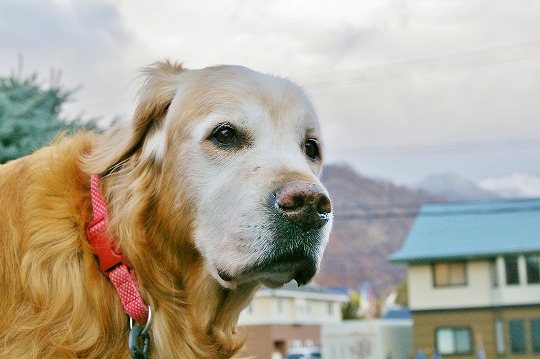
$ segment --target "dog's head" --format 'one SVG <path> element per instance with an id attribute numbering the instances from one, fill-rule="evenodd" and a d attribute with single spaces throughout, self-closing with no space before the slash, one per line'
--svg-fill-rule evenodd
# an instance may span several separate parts
<path id="1" fill-rule="evenodd" d="M 259 73 L 239 66 L 222 66 L 196 70 L 185 70 L 177 65 L 162 63 L 147 69 L 147 78 L 131 130 L 131 136 L 127 136 L 123 151 L 119 151 L 106 161 L 110 167 L 138 151 L 140 165 L 156 167 L 163 186 L 167 186 L 171 211 L 169 221 L 175 225 L 185 213 L 174 213 L 174 208 L 189 208 L 193 246 L 200 252 L 207 269 L 220 284 L 230 289 L 241 283 L 257 281 L 272 287 L 279 286 L 294 279 L 300 284 L 305 284 L 315 275 L 328 239 L 332 221 L 332 208 L 327 192 L 318 179 L 322 164 L 322 146 L 318 121 L 313 107 L 303 90 L 288 80 Z"/>

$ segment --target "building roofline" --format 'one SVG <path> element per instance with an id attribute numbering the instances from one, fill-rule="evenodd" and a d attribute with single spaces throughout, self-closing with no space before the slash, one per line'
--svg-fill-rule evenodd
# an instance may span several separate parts
<path id="1" fill-rule="evenodd" d="M 263 287 L 256 292 L 255 296 L 260 297 L 271 297 L 294 298 L 301 298 L 321 300 L 346 302 L 349 300 L 349 296 L 340 292 L 324 288 L 312 287 L 296 287 L 290 284 L 286 284 L 283 288 L 271 289 L 273 288 Z"/>
<path id="2" fill-rule="evenodd" d="M 450 312 L 457 311 L 461 312 L 474 311 L 487 311 L 500 310 L 522 308 L 540 308 L 540 303 L 527 303 L 525 304 L 515 304 L 495 305 L 485 306 L 463 307 L 440 308 L 418 309 L 410 309 L 412 314 L 434 313 L 441 312 Z"/>
<path id="3" fill-rule="evenodd" d="M 540 253 L 540 198 L 510 200 L 506 199 L 483 201 L 459 202 L 428 204 L 423 205 L 415 219 L 406 239 L 399 250 L 389 256 L 389 261 L 395 263 L 427 262 L 441 260 L 480 259 L 493 258 L 499 256 L 532 253 Z"/>
<path id="4" fill-rule="evenodd" d="M 499 256 L 519 255 L 523 255 L 540 253 L 540 250 L 530 249 L 532 250 L 504 251 L 485 252 L 479 253 L 457 254 L 451 254 L 443 256 L 439 255 L 439 256 L 400 256 L 398 251 L 389 257 L 389 262 L 396 264 L 421 263 L 428 263 L 438 261 L 481 260 L 486 260 L 493 259 Z"/>

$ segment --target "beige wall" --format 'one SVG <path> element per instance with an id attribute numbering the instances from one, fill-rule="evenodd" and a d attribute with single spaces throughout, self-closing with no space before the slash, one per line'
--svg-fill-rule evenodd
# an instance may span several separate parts
<path id="1" fill-rule="evenodd" d="M 432 269 L 431 264 L 409 265 L 408 278 L 409 306 L 411 310 L 422 309 L 452 308 L 483 306 L 491 304 L 491 283 L 489 262 L 473 262 L 467 263 L 467 286 L 434 287 Z"/>
<path id="2" fill-rule="evenodd" d="M 485 307 L 511 305 L 519 305 L 537 303 L 540 297 L 540 284 L 527 284 L 525 277 L 525 260 L 522 255 L 519 260 L 521 284 L 509 286 L 505 284 L 504 269 L 504 262 L 502 257 L 497 258 L 498 287 L 492 287 L 490 262 L 486 260 L 473 261 L 467 262 L 467 286 L 434 287 L 432 269 L 431 264 L 411 264 L 408 268 L 408 282 L 409 306 L 411 310 L 425 310 L 434 309 L 457 308 Z"/>
<path id="3" fill-rule="evenodd" d="M 268 297 L 255 297 L 251 303 L 241 314 L 239 321 L 239 325 L 264 324 L 316 324 L 338 322 L 341 320 L 341 302 L 335 302 L 315 299 L 303 298 L 266 296 Z M 333 307 L 329 311 L 329 305 Z"/>

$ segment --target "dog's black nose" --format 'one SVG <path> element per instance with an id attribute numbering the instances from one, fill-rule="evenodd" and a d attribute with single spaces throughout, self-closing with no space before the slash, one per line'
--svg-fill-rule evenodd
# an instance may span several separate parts
<path id="1" fill-rule="evenodd" d="M 332 209 L 331 202 L 325 191 L 319 186 L 313 183 L 300 181 L 288 181 L 274 193 L 275 199 L 275 207 L 288 221 L 306 231 L 319 228 L 328 222 Z"/>

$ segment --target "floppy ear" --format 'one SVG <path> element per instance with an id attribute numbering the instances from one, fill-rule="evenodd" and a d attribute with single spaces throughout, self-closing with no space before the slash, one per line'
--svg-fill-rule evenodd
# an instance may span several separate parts
<path id="1" fill-rule="evenodd" d="M 175 95 L 178 81 L 178 75 L 185 70 L 180 64 L 162 61 L 143 69 L 141 73 L 145 79 L 140 91 L 139 100 L 132 121 L 129 123 L 111 130 L 106 134 L 83 162 L 82 167 L 88 173 L 102 174 L 108 172 L 115 166 L 122 162 L 138 151 L 143 145 L 147 136 L 159 130 L 169 106 Z"/>

